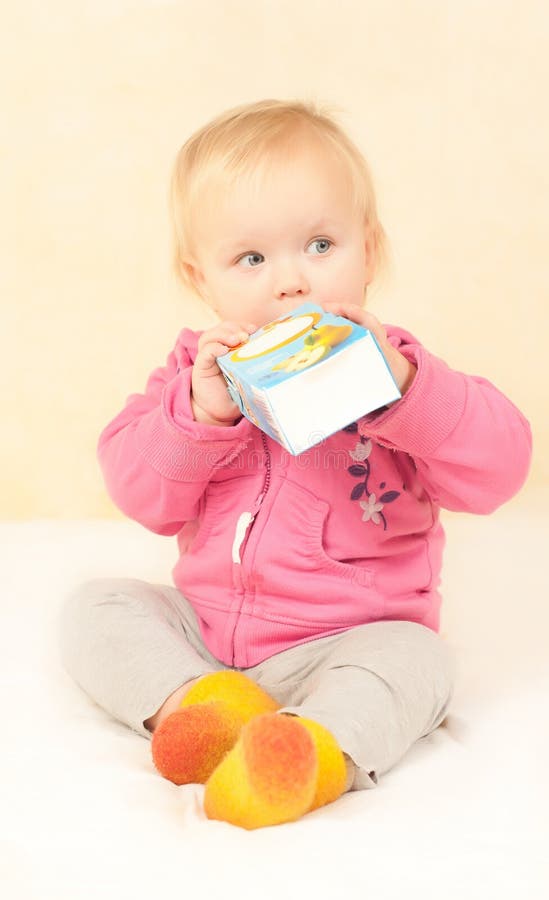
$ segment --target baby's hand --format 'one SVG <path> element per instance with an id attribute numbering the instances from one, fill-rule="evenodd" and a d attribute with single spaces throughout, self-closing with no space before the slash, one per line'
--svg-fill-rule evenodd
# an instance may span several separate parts
<path id="1" fill-rule="evenodd" d="M 416 367 L 411 363 L 395 348 L 389 343 L 385 329 L 378 319 L 358 305 L 349 303 L 343 303 L 336 301 L 326 301 L 321 304 L 325 311 L 337 315 L 341 315 L 366 328 L 373 333 L 390 367 L 398 387 L 402 395 L 409 389 L 417 371 Z"/>
<path id="2" fill-rule="evenodd" d="M 231 426 L 241 415 L 240 409 L 230 397 L 225 379 L 217 363 L 217 357 L 223 355 L 230 349 L 247 340 L 250 334 L 257 330 L 258 326 L 252 323 L 232 322 L 224 321 L 205 331 L 200 337 L 198 343 L 198 353 L 193 366 L 191 404 L 196 421 L 223 426 Z"/>

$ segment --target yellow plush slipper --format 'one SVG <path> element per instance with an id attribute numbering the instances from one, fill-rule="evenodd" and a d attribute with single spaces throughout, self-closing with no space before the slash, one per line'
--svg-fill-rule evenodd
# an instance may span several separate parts
<path id="1" fill-rule="evenodd" d="M 314 721 L 289 715 L 266 714 L 255 718 L 243 728 L 237 743 L 214 771 L 206 784 L 204 806 L 207 818 L 223 820 L 247 829 L 252 829 L 294 821 L 310 811 L 335 800 L 344 791 L 346 780 L 346 767 L 342 752 L 330 732 Z"/>
<path id="2" fill-rule="evenodd" d="M 317 754 L 318 771 L 315 795 L 309 810 L 310 811 L 334 801 L 342 794 L 345 788 L 347 777 L 347 769 L 342 751 L 332 734 L 323 726 L 315 721 L 300 716 L 297 721 L 306 728 L 313 740 Z"/>
<path id="3" fill-rule="evenodd" d="M 201 677 L 187 692 L 180 703 L 182 707 L 214 701 L 222 701 L 228 705 L 241 720 L 243 725 L 256 715 L 277 711 L 281 707 L 273 698 L 251 679 L 239 671 L 224 670 Z"/>
<path id="4" fill-rule="evenodd" d="M 202 677 L 188 690 L 182 701 L 180 708 L 167 717 L 153 733 L 151 747 L 154 765 L 162 776 L 179 785 L 190 783 L 205 783 L 227 753 L 235 745 L 243 726 L 255 716 L 273 712 L 281 706 L 254 682 L 241 673 L 230 671 L 220 671 Z"/>

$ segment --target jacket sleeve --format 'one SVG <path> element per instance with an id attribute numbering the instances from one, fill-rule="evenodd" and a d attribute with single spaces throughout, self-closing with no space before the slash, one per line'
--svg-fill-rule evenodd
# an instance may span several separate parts
<path id="1" fill-rule="evenodd" d="M 169 355 L 165 366 L 155 369 L 148 379 L 144 394 L 131 394 L 122 411 L 108 424 L 99 437 L 97 452 L 107 489 L 113 501 L 126 515 L 158 534 L 174 535 L 189 521 L 197 517 L 201 498 L 215 468 L 230 464 L 246 445 L 251 435 L 252 424 L 243 417 L 236 425 L 227 427 L 203 424 L 195 421 L 190 403 L 191 389 L 192 361 L 187 344 L 193 332 L 183 328 L 175 348 Z"/>
<path id="2" fill-rule="evenodd" d="M 414 461 L 419 479 L 435 503 L 447 510 L 489 514 L 517 493 L 525 481 L 530 467 L 532 450 L 532 437 L 529 423 L 515 405 L 486 379 L 452 370 L 440 359 L 431 354 L 407 332 L 388 326 L 387 331 L 391 343 L 417 367 L 417 374 L 405 395 L 385 411 L 370 414 L 359 421 L 359 432 L 390 449 L 407 453 Z"/>

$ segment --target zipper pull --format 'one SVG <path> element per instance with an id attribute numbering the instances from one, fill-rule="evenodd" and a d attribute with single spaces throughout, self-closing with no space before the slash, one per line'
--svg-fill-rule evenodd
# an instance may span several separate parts
<path id="1" fill-rule="evenodd" d="M 232 548 L 232 561 L 237 564 L 241 563 L 240 551 L 248 528 L 254 520 L 265 495 L 263 492 L 257 499 L 251 512 L 247 511 L 241 513 L 237 521 Z"/>
<path id="2" fill-rule="evenodd" d="M 241 564 L 240 549 L 245 537 L 247 529 L 255 517 L 252 513 L 245 511 L 239 516 L 236 527 L 234 539 L 232 547 L 232 561 L 237 564 Z"/>

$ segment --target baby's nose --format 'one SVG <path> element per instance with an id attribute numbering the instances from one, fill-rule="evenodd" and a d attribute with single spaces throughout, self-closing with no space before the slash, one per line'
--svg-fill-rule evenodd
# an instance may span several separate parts
<path id="1" fill-rule="evenodd" d="M 308 295 L 310 291 L 310 287 L 304 274 L 296 269 L 292 269 L 279 274 L 275 287 L 275 298 L 282 299 L 295 296 L 304 296 Z"/>

